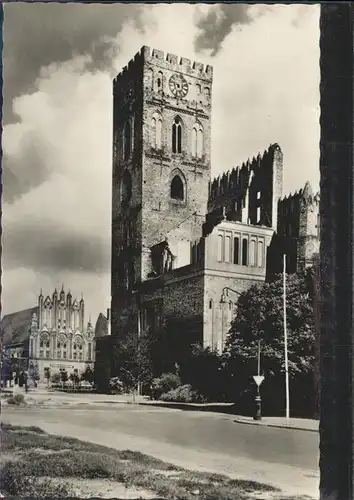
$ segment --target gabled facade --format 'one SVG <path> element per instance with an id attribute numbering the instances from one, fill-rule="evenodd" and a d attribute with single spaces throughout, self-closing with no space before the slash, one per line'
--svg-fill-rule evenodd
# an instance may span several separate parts
<path id="1" fill-rule="evenodd" d="M 11 357 L 21 357 L 27 360 L 27 365 L 30 375 L 33 370 L 37 372 L 42 381 L 45 377 L 45 373 L 48 368 L 52 374 L 64 369 L 70 374 L 76 368 L 79 373 L 84 371 L 87 365 L 93 367 L 95 356 L 95 340 L 94 330 L 90 320 L 86 326 L 84 316 L 84 301 L 82 297 L 80 301 L 73 299 L 71 293 L 65 294 L 63 287 L 60 293 L 55 290 L 52 295 L 44 297 L 41 291 L 38 300 L 38 306 L 33 308 L 4 316 L 2 323 L 3 344 L 6 349 L 7 355 Z"/>

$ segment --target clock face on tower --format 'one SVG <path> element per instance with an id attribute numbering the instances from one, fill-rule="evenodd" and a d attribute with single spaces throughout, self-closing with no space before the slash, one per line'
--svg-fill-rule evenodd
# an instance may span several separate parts
<path id="1" fill-rule="evenodd" d="M 169 86 L 172 93 L 175 97 L 180 98 L 184 97 L 187 95 L 188 91 L 188 84 L 187 82 L 183 76 L 179 74 L 173 74 L 169 80 Z"/>

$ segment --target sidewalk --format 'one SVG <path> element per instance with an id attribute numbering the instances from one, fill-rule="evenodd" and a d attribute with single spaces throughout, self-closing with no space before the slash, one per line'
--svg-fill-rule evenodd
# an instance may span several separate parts
<path id="1" fill-rule="evenodd" d="M 315 432 L 319 432 L 319 421 L 314 419 L 294 418 L 290 418 L 288 423 L 284 417 L 278 417 L 264 416 L 260 421 L 256 421 L 251 417 L 234 414 L 234 405 L 231 403 L 211 403 L 207 404 L 185 403 L 174 403 L 158 401 L 141 401 L 138 405 L 154 406 L 191 411 L 201 411 L 215 414 L 215 413 L 227 415 L 228 417 L 233 418 L 236 423 L 252 425 L 261 425 L 270 427 L 285 428 L 296 430 L 303 430 Z"/>
<path id="2" fill-rule="evenodd" d="M 312 419 L 290 418 L 288 422 L 287 422 L 285 417 L 262 417 L 261 421 L 256 421 L 251 417 L 239 416 L 235 416 L 235 422 L 243 424 L 282 428 L 287 428 L 295 430 L 303 430 L 315 432 L 319 432 L 319 421 Z"/>

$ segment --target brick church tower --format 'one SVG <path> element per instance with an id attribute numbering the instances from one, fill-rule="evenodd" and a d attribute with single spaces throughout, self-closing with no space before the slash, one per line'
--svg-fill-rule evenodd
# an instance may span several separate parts
<path id="1" fill-rule="evenodd" d="M 113 81 L 113 156 L 112 201 L 112 280 L 111 286 L 112 334 L 117 336 L 131 327 L 137 320 L 136 314 L 139 284 L 148 279 L 152 271 L 151 248 L 167 239 L 192 240 L 202 236 L 202 226 L 207 209 L 210 164 L 212 68 L 188 59 L 147 47 L 143 48 Z"/>

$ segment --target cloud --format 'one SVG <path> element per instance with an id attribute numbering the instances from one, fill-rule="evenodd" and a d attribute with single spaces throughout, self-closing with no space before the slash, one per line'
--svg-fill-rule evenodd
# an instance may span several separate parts
<path id="1" fill-rule="evenodd" d="M 112 78 L 144 44 L 214 65 L 212 132 L 212 176 L 241 163 L 265 148 L 272 142 L 278 142 L 284 151 L 284 193 L 302 187 L 308 178 L 314 184 L 318 182 L 319 132 L 319 52 L 318 6 L 304 6 L 300 16 L 297 6 L 254 6 L 248 13 L 253 22 L 243 23 L 241 32 L 235 22 L 219 44 L 223 48 L 212 55 L 213 46 L 201 54 L 194 44 L 202 32 L 198 21 L 215 7 L 175 3 L 170 5 L 143 5 L 140 11 L 129 11 L 130 5 L 84 5 L 54 4 L 22 5 L 11 22 L 5 17 L 4 28 L 15 43 L 14 56 L 8 51 L 4 76 L 9 83 L 13 79 L 14 89 L 7 89 L 18 123 L 5 124 L 3 134 L 4 167 L 3 178 L 3 281 L 2 304 L 5 313 L 33 305 L 40 288 L 49 293 L 63 282 L 79 295 L 82 290 L 88 307 L 94 318 L 109 306 L 110 284 L 112 109 Z M 94 51 L 95 42 L 105 48 L 106 60 L 101 65 L 99 52 Z M 96 28 L 92 7 L 99 7 Z M 32 19 L 36 29 L 28 28 L 27 21 Z"/>
<path id="2" fill-rule="evenodd" d="M 206 12 L 200 15 L 196 24 L 200 31 L 195 41 L 195 48 L 197 52 L 205 50 L 210 50 L 213 57 L 221 50 L 222 43 L 231 32 L 233 26 L 240 26 L 248 24 L 253 20 L 249 13 L 251 6 L 246 4 L 220 4 L 213 6 Z"/>
<path id="3" fill-rule="evenodd" d="M 54 2 L 30 4 L 20 3 L 8 3 L 4 4 L 3 43 L 3 66 L 4 122 L 16 121 L 12 108 L 12 101 L 14 97 L 37 90 L 34 84 L 41 68 L 56 62 L 64 62 L 78 55 L 90 55 L 91 69 L 103 70 L 110 66 L 112 58 L 112 49 L 114 41 L 127 21 L 132 22 L 138 31 L 144 28 L 141 19 L 143 8 L 138 4 L 87 5 L 76 3 L 58 3 Z"/>

